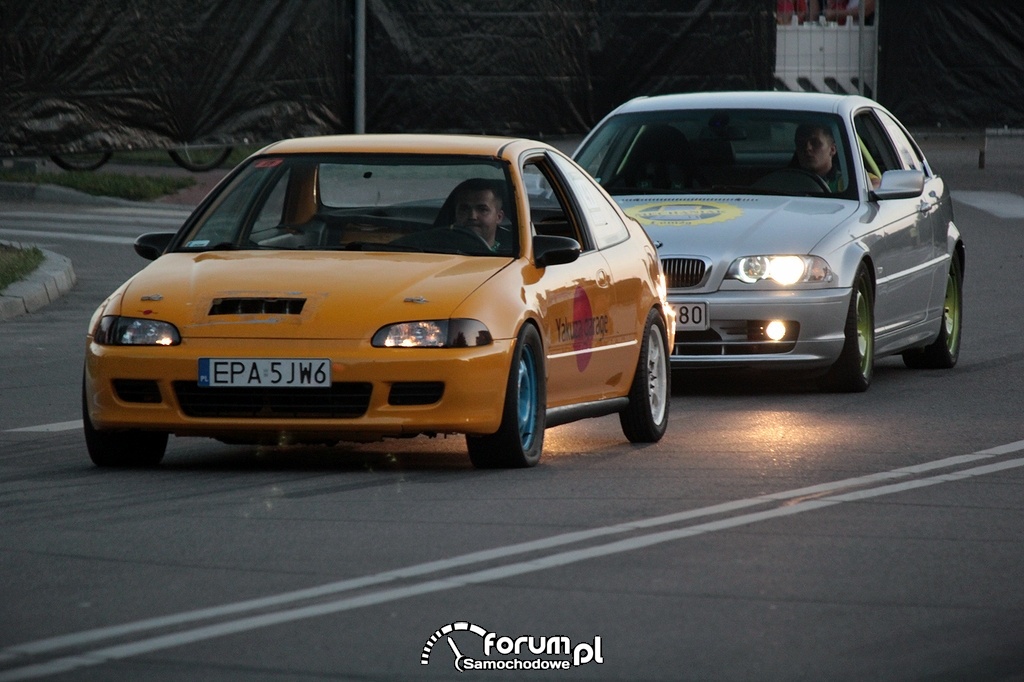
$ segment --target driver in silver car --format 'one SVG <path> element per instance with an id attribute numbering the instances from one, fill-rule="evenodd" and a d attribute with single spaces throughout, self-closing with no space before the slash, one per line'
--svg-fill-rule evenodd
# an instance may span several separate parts
<path id="1" fill-rule="evenodd" d="M 814 123 L 805 123 L 798 126 L 795 133 L 795 158 L 799 167 L 807 171 L 815 173 L 827 184 L 831 192 L 842 192 L 846 187 L 846 181 L 836 162 L 837 148 L 834 138 L 828 126 Z"/>

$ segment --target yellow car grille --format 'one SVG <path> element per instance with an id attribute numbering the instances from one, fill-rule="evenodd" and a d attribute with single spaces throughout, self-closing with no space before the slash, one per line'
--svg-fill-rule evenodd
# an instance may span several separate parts
<path id="1" fill-rule="evenodd" d="M 373 385 L 367 382 L 347 382 L 337 383 L 328 388 L 290 388 L 216 387 L 199 387 L 196 382 L 176 381 L 173 386 L 180 407 L 186 415 L 193 417 L 272 419 L 283 418 L 319 418 L 323 419 L 358 418 L 367 412 Z"/>

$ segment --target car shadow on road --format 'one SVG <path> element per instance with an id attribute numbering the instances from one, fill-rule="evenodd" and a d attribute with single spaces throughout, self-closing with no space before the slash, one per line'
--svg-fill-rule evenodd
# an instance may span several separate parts
<path id="1" fill-rule="evenodd" d="M 358 443 L 340 443 L 332 446 L 324 445 L 253 446 L 225 445 L 209 439 L 171 439 L 166 456 L 158 469 L 168 471 L 240 472 L 312 472 L 333 473 L 418 471 L 463 472 L 472 468 L 462 437 L 431 439 L 423 438 L 390 440 L 366 444 Z"/>
<path id="2" fill-rule="evenodd" d="M 824 372 L 771 371 L 759 369 L 735 369 L 695 370 L 674 370 L 672 377 L 672 394 L 679 397 L 707 395 L 726 396 L 825 394 L 839 395 L 822 387 Z M 909 372 L 898 358 L 885 358 L 876 361 L 872 384 L 884 384 L 892 380 L 897 380 Z M 848 395 L 861 395 L 865 394 L 849 393 Z M 870 387 L 866 394 L 870 395 Z"/>

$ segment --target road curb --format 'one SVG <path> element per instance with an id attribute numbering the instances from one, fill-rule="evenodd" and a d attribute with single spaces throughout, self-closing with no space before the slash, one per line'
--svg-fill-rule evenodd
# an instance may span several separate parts
<path id="1" fill-rule="evenodd" d="M 0 204 L 7 203 L 65 204 L 78 205 L 133 207 L 154 207 L 162 209 L 182 209 L 190 212 L 195 209 L 195 205 L 187 203 L 178 203 L 151 201 L 141 201 L 93 195 L 77 190 L 56 185 L 23 183 L 0 181 Z"/>
<path id="2" fill-rule="evenodd" d="M 45 260 L 38 268 L 25 278 L 10 285 L 0 292 L 0 321 L 8 320 L 21 315 L 37 311 L 68 293 L 77 282 L 71 259 L 41 248 Z M 22 248 L 29 246 L 16 242 L 0 241 L 0 244 Z"/>
<path id="3" fill-rule="evenodd" d="M 122 199 L 92 195 L 81 191 L 56 185 L 24 183 L 3 181 L 0 184 L 0 202 L 23 203 L 58 204 L 128 205 L 137 205 L 141 203 Z"/>

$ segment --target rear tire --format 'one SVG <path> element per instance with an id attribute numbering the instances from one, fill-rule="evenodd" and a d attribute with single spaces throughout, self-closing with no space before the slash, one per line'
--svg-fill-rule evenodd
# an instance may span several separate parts
<path id="1" fill-rule="evenodd" d="M 546 378 L 543 347 L 540 337 L 535 327 L 526 323 L 520 332 L 516 342 L 506 386 L 501 425 L 496 433 L 483 436 L 467 435 L 466 440 L 471 463 L 478 468 L 521 468 L 535 466 L 539 461 L 543 447 L 546 407 Z"/>
<path id="2" fill-rule="evenodd" d="M 963 275 L 959 261 L 954 253 L 947 278 L 943 315 L 941 319 L 939 335 L 933 343 L 924 348 L 908 350 L 901 355 L 907 368 L 918 369 L 949 369 L 955 366 L 958 360 L 962 332 L 963 298 L 962 293 Z"/>
<path id="3" fill-rule="evenodd" d="M 90 459 L 98 467 L 111 468 L 116 467 L 123 468 L 132 467 L 141 468 L 158 466 L 164 456 L 168 439 L 168 433 L 131 430 L 119 431 L 98 430 L 92 424 L 86 404 L 84 383 L 83 385 L 82 408 L 84 434 Z"/>
<path id="4" fill-rule="evenodd" d="M 873 374 L 874 352 L 874 325 L 873 292 L 867 268 L 862 262 L 857 271 L 853 284 L 850 303 L 844 329 L 845 341 L 842 351 L 838 359 L 829 370 L 825 378 L 825 386 L 830 390 L 838 392 L 865 392 L 870 385 Z"/>
<path id="5" fill-rule="evenodd" d="M 647 319 L 635 374 L 628 397 L 630 405 L 619 413 L 620 423 L 624 434 L 630 442 L 637 443 L 658 442 L 667 430 L 670 396 L 671 376 L 664 321 L 659 311 L 652 309 Z"/>

